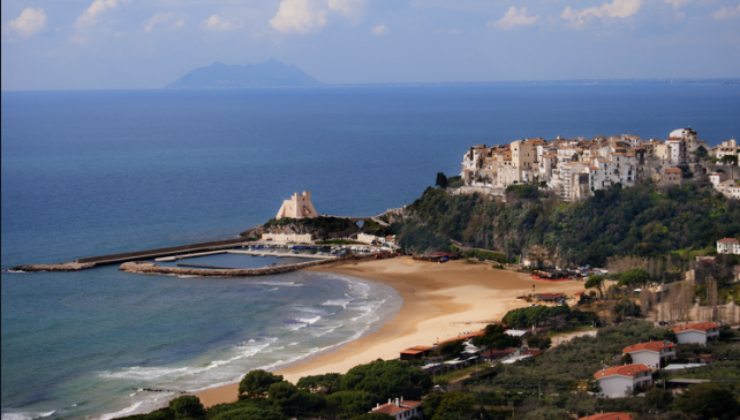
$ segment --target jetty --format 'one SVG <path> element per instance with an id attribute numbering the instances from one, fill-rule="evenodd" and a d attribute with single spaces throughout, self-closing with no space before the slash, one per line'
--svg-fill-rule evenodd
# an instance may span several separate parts
<path id="1" fill-rule="evenodd" d="M 190 254 L 202 252 L 219 251 L 240 246 L 246 246 L 251 243 L 243 238 L 235 238 L 233 239 L 205 242 L 137 251 L 80 258 L 70 262 L 46 264 L 35 264 L 21 265 L 10 269 L 14 271 L 34 272 L 43 271 L 78 271 L 106 265 L 117 264 L 160 257 L 172 256 L 182 254 Z"/>

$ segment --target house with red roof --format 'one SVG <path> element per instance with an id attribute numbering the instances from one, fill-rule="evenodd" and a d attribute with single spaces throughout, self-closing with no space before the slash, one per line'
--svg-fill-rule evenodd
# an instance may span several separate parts
<path id="1" fill-rule="evenodd" d="M 579 418 L 579 420 L 633 420 L 633 416 L 629 413 L 621 412 L 611 412 L 605 413 L 596 414 L 589 416 Z"/>
<path id="2" fill-rule="evenodd" d="M 709 339 L 717 338 L 719 335 L 719 325 L 715 322 L 697 322 L 693 323 L 689 323 L 676 326 L 673 329 L 679 344 L 696 344 L 705 345 Z"/>
<path id="3" fill-rule="evenodd" d="M 594 378 L 598 381 L 603 395 L 608 398 L 621 398 L 631 395 L 634 391 L 652 384 L 652 370 L 644 364 L 628 364 L 626 365 L 618 366 L 601 369 L 594 374 Z"/>
<path id="4" fill-rule="evenodd" d="M 408 348 L 400 352 L 400 360 L 420 360 L 429 355 L 434 348 L 430 346 L 425 346 L 419 345 L 412 347 Z"/>
<path id="5" fill-rule="evenodd" d="M 404 401 L 403 397 L 392 400 L 390 398 L 387 403 L 382 405 L 377 404 L 375 408 L 370 411 L 370 413 L 384 414 L 392 417 L 397 420 L 403 420 L 415 417 L 421 417 L 420 407 L 421 405 L 421 401 L 412 401 L 408 400 Z"/>
<path id="6" fill-rule="evenodd" d="M 623 354 L 630 354 L 633 363 L 646 365 L 651 368 L 657 369 L 664 365 L 669 360 L 676 357 L 675 349 L 676 345 L 674 343 L 666 341 L 649 341 L 628 346 L 623 349 Z"/>

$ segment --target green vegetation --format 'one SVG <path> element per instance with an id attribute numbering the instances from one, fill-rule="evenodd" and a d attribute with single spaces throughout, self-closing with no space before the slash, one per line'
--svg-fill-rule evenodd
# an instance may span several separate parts
<path id="1" fill-rule="evenodd" d="M 484 331 L 484 335 L 473 339 L 473 343 L 477 346 L 484 346 L 490 349 L 502 349 L 510 347 L 517 347 L 521 344 L 521 340 L 519 337 L 515 337 L 505 334 L 506 328 L 499 324 L 489 324 Z"/>
<path id="2" fill-rule="evenodd" d="M 389 398 L 419 399 L 430 391 L 432 384 L 430 376 L 418 368 L 398 360 L 388 361 L 377 360 L 371 363 L 354 367 L 344 375 L 332 374 L 310 376 L 302 378 L 294 385 L 286 381 L 280 376 L 261 370 L 252 371 L 245 375 L 239 385 L 240 397 L 238 402 L 231 404 L 221 404 L 205 410 L 195 396 L 180 397 L 172 401 L 169 407 L 144 415 L 129 417 L 136 420 L 212 419 L 283 420 L 296 417 L 307 418 L 347 419 L 359 416 L 363 418 L 386 418 L 381 416 L 365 416 L 376 403 L 384 402 Z"/>
<path id="3" fill-rule="evenodd" d="M 571 309 L 567 305 L 551 306 L 536 305 L 529 307 L 516 309 L 507 312 L 502 321 L 506 325 L 512 328 L 518 328 L 525 329 L 533 326 L 537 327 L 544 326 L 550 327 L 553 331 L 560 331 L 571 330 L 583 325 L 599 325 L 599 318 L 593 312 L 584 312 L 577 309 Z"/>
<path id="4" fill-rule="evenodd" d="M 495 250 L 512 259 L 536 246 L 542 246 L 553 260 L 569 264 L 603 266 L 608 257 L 638 255 L 645 257 L 663 256 L 677 250 L 704 249 L 713 245 L 717 238 L 740 235 L 740 203 L 736 200 L 728 200 L 707 187 L 693 184 L 662 189 L 649 184 L 642 184 L 631 188 L 615 188 L 596 192 L 595 196 L 578 203 L 564 203 L 548 195 L 533 198 L 536 187 L 525 185 L 517 185 L 508 193 L 518 199 L 505 203 L 479 195 L 452 195 L 441 189 L 428 188 L 418 200 L 407 207 L 407 218 L 393 227 L 403 248 L 418 252 L 450 248 L 450 240 L 458 241 L 466 246 Z"/>
<path id="5" fill-rule="evenodd" d="M 248 397 L 257 397 L 265 395 L 272 384 L 278 383 L 282 381 L 283 377 L 279 375 L 275 375 L 269 372 L 262 370 L 254 370 L 245 375 L 239 384 L 239 391 L 240 395 Z"/>

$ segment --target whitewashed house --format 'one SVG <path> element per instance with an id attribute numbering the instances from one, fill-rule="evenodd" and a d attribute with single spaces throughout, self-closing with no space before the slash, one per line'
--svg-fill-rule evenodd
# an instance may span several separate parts
<path id="1" fill-rule="evenodd" d="M 678 344 L 698 344 L 705 345 L 709 339 L 717 338 L 719 335 L 719 325 L 715 322 L 697 322 L 680 325 L 673 328 L 673 331 L 677 338 Z"/>
<path id="2" fill-rule="evenodd" d="M 593 375 L 598 382 L 603 395 L 608 398 L 622 398 L 630 395 L 636 390 L 646 387 L 652 383 L 652 372 L 650 368 L 644 364 L 630 364 L 626 365 L 611 367 L 600 370 Z"/>
<path id="3" fill-rule="evenodd" d="M 740 241 L 734 238 L 724 238 L 717 241 L 716 245 L 717 253 L 720 254 L 740 254 Z"/>
<path id="4" fill-rule="evenodd" d="M 659 369 L 663 363 L 676 357 L 675 348 L 675 344 L 667 341 L 651 341 L 649 342 L 640 343 L 625 347 L 622 353 L 629 354 L 634 364 L 643 364 L 653 369 Z"/>
<path id="5" fill-rule="evenodd" d="M 384 414 L 392 417 L 397 420 L 402 420 L 409 419 L 413 417 L 421 417 L 420 407 L 421 405 L 421 401 L 409 401 L 411 400 L 404 401 L 403 397 L 392 400 L 390 398 L 387 403 L 382 405 L 377 404 L 375 408 L 370 411 L 370 413 Z"/>

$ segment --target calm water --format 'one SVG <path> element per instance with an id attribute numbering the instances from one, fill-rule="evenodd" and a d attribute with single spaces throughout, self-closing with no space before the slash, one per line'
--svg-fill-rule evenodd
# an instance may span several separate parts
<path id="1" fill-rule="evenodd" d="M 539 86 L 519 84 L 484 87 L 333 88 L 306 90 L 223 92 L 71 92 L 2 94 L 2 265 L 65 260 L 88 255 L 230 237 L 274 215 L 281 201 L 295 191 L 312 190 L 319 212 L 365 216 L 410 202 L 442 171 L 455 174 L 465 148 L 474 143 L 499 143 L 526 136 L 588 136 L 628 133 L 661 138 L 674 128 L 691 125 L 711 144 L 740 135 L 740 86 L 642 84 L 633 86 Z M 251 368 L 275 366 L 339 344 L 373 327 L 400 307 L 398 297 L 388 288 L 354 279 L 304 272 L 256 279 L 201 279 L 128 275 L 109 267 L 76 273 L 2 274 L 2 417 L 23 416 L 81 417 L 146 410 L 175 394 L 136 391 L 140 388 L 187 390 L 236 379 Z"/>

